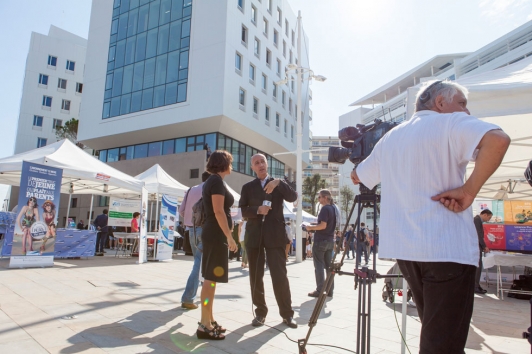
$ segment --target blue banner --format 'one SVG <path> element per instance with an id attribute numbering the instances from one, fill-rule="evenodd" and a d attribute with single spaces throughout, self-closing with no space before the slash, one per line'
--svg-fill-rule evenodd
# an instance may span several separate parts
<path id="1" fill-rule="evenodd" d="M 58 216 L 62 175 L 62 170 L 57 168 L 31 163 L 24 161 L 22 165 L 17 215 L 15 226 L 11 255 L 14 256 L 53 256 L 57 232 L 56 228 Z"/>

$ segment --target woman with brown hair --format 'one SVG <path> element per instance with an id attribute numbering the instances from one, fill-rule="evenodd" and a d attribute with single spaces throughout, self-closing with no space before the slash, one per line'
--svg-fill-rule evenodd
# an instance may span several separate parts
<path id="1" fill-rule="evenodd" d="M 237 250 L 237 246 L 232 236 L 231 227 L 232 223 L 230 208 L 235 200 L 223 181 L 224 177 L 231 173 L 233 159 L 230 153 L 218 149 L 210 155 L 206 168 L 211 176 L 204 182 L 202 196 L 205 218 L 202 231 L 203 252 L 202 263 L 202 275 L 204 279 L 201 294 L 201 320 L 196 334 L 198 339 L 223 340 L 226 329 L 216 322 L 213 315 L 213 302 L 217 283 L 228 283 L 228 249 L 233 252 Z"/>

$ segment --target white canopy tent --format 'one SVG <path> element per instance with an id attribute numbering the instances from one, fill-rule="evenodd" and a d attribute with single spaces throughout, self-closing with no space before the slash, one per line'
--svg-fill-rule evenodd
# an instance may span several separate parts
<path id="1" fill-rule="evenodd" d="M 285 219 L 296 220 L 296 212 L 297 208 L 290 202 L 284 201 L 284 208 L 283 212 Z M 303 210 L 302 212 L 303 218 L 303 222 L 307 222 L 316 223 L 317 221 L 317 217 Z"/>
<path id="2" fill-rule="evenodd" d="M 188 189 L 188 187 L 179 182 L 169 175 L 159 164 L 154 164 L 151 168 L 134 177 L 137 179 L 144 182 L 145 186 L 149 193 L 158 193 L 171 195 L 177 197 L 184 197 L 184 195 Z"/>
<path id="3" fill-rule="evenodd" d="M 468 107 L 472 115 L 487 122 L 493 123 L 499 126 L 511 137 L 512 141 L 507 153 L 501 165 L 485 184 L 479 193 L 477 198 L 496 199 L 508 199 L 521 200 L 532 199 L 532 189 L 525 180 L 523 175 L 528 163 L 532 158 L 532 57 L 528 57 L 516 63 L 494 70 L 458 79 L 457 82 L 469 89 Z M 421 85 L 408 89 L 408 118 L 412 115 L 415 97 Z M 467 168 L 467 174 L 471 173 L 474 167 L 474 163 L 470 163 Z"/>

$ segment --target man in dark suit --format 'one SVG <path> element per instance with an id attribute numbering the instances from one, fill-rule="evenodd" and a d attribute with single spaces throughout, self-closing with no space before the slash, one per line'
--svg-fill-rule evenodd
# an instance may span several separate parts
<path id="1" fill-rule="evenodd" d="M 108 233 L 108 210 L 104 209 L 102 214 L 98 215 L 96 219 L 92 222 L 98 231 L 97 235 L 95 255 L 98 256 L 103 256 L 105 252 L 104 249 L 107 241 Z"/>
<path id="2" fill-rule="evenodd" d="M 286 244 L 285 227 L 283 211 L 283 204 L 284 200 L 291 202 L 297 200 L 297 193 L 285 182 L 279 179 L 273 179 L 268 174 L 268 165 L 266 157 L 261 154 L 255 154 L 251 160 L 251 167 L 257 176 L 255 180 L 249 182 L 242 187 L 241 196 L 239 203 L 243 217 L 247 218 L 245 244 L 249 262 L 250 283 L 253 303 L 256 307 L 255 313 L 256 317 L 252 321 L 252 326 L 260 326 L 264 324 L 268 309 L 265 301 L 263 277 L 264 277 L 265 257 L 267 258 L 275 296 L 283 322 L 291 328 L 296 328 L 297 324 L 293 318 L 294 312 L 291 306 L 291 294 L 287 276 L 285 248 Z M 271 206 L 262 205 L 264 200 L 271 200 Z"/>
<path id="3" fill-rule="evenodd" d="M 480 286 L 480 280 L 483 266 L 482 259 L 482 252 L 488 253 L 489 249 L 486 245 L 484 238 L 484 234 L 483 223 L 488 222 L 491 218 L 493 214 L 489 209 L 484 209 L 480 214 L 474 217 L 474 222 L 477 233 L 479 244 L 480 253 L 479 264 L 476 273 L 475 293 L 480 294 L 484 294 L 488 291 L 484 289 Z"/>

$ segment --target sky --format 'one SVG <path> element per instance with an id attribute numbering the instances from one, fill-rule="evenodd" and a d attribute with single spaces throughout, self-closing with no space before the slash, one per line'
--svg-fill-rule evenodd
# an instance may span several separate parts
<path id="1" fill-rule="evenodd" d="M 327 77 L 326 82 L 312 82 L 313 101 L 310 107 L 313 112 L 312 131 L 314 135 L 336 135 L 338 130 L 338 117 L 354 108 L 348 105 L 418 65 L 439 54 L 472 52 L 491 42 L 532 19 L 532 0 L 456 0 L 438 1 L 416 0 L 283 0 L 289 2 L 294 12 L 301 10 L 304 30 L 309 38 L 310 56 L 310 67 L 315 73 Z M 92 0 L 0 0 L 0 47 L 4 49 L 0 59 L 0 69 L 4 84 L 0 99 L 0 120 L 3 136 L 0 140 L 0 157 L 12 156 L 22 89 L 25 63 L 32 31 L 47 34 L 51 24 L 78 35 L 87 38 Z M 193 0 L 198 1 L 238 1 L 234 0 Z M 0 188 L 0 197 L 5 196 L 4 188 Z M 256 3 L 260 0 L 244 0 Z"/>

